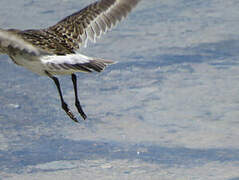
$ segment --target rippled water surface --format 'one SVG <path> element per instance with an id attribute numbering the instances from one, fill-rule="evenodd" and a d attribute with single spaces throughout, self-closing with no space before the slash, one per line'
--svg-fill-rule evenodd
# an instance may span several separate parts
<path id="1" fill-rule="evenodd" d="M 77 124 L 70 120 L 61 109 L 56 88 L 51 79 L 38 76 L 23 68 L 17 66 L 5 55 L 0 55 L 0 179 L 91 179 L 104 180 L 121 179 L 144 180 L 151 179 L 155 180 L 196 179 L 234 180 L 239 179 L 239 68 L 238 60 L 239 38 L 238 10 L 239 6 L 238 0 L 166 0 L 144 0 L 126 20 L 120 24 L 95 44 L 89 44 L 88 49 L 81 49 L 82 53 L 93 56 L 116 60 L 118 63 L 107 68 L 102 74 L 77 74 L 79 82 L 79 93 L 82 105 L 89 118 Z M 53 24 L 64 17 L 82 8 L 93 1 L 89 0 L 9 0 L 0 2 L 0 27 L 25 29 L 32 28 L 43 28 Z M 60 79 L 65 99 L 75 113 L 74 102 L 74 95 L 70 76 L 60 77 Z"/>

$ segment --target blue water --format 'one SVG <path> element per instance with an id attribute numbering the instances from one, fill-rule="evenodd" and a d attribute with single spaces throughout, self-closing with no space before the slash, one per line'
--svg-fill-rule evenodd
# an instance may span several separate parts
<path id="1" fill-rule="evenodd" d="M 13 64 L 7 56 L 0 55 L 0 179 L 50 179 L 54 178 L 73 179 L 145 179 L 239 179 L 239 155 L 239 120 L 239 73 L 238 58 L 239 40 L 238 31 L 239 3 L 235 0 L 206 0 L 202 1 L 176 0 L 163 1 L 157 0 L 148 0 L 141 2 L 128 18 L 94 44 L 90 43 L 87 49 L 81 49 L 82 53 L 93 56 L 116 60 L 117 64 L 110 66 L 103 72 L 99 74 L 78 74 L 80 100 L 88 117 L 86 121 L 81 120 L 79 125 L 69 119 L 61 109 L 58 95 L 52 80 L 46 77 L 41 77 Z M 0 1 L 0 27 L 25 29 L 30 28 L 42 28 L 52 25 L 62 18 L 82 8 L 93 1 L 61 0 L 42 1 L 22 0 L 14 1 Z M 71 109 L 77 114 L 74 105 L 74 95 L 70 77 L 59 77 L 65 99 L 69 104 Z"/>

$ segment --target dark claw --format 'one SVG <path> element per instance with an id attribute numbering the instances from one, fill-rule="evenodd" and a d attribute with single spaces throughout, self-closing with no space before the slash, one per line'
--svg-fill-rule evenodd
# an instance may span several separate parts
<path id="1" fill-rule="evenodd" d="M 72 112 L 69 110 L 70 111 L 66 112 L 69 117 L 74 121 L 78 123 L 79 123 L 79 122 Z"/>
<path id="2" fill-rule="evenodd" d="M 82 108 L 81 107 L 80 103 L 78 102 L 76 102 L 75 105 L 76 106 L 78 111 L 84 120 L 86 120 L 87 116 L 84 112 Z"/>
<path id="3" fill-rule="evenodd" d="M 73 121 L 78 122 L 77 118 L 75 117 L 73 113 L 69 110 L 68 105 L 64 102 L 62 102 L 62 108 Z"/>

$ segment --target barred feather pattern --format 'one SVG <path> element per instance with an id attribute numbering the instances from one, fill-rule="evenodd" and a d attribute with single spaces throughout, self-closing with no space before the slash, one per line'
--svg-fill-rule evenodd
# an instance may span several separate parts
<path id="1" fill-rule="evenodd" d="M 135 7 L 140 0 L 101 0 L 96 2 L 77 12 L 65 18 L 59 22 L 57 24 L 46 29 L 43 31 L 53 36 L 56 36 L 58 40 L 60 40 L 62 44 L 66 44 L 72 49 L 76 50 L 83 45 L 87 45 L 88 40 L 95 42 L 97 38 L 100 38 L 102 34 L 106 32 L 114 26 L 120 21 L 127 16 L 134 6 Z"/>
<path id="2" fill-rule="evenodd" d="M 47 54 L 47 52 L 44 52 L 40 49 L 39 49 L 28 42 L 24 40 L 15 33 L 15 31 L 16 30 L 8 30 L 0 29 L 0 54 L 13 54 L 14 51 L 14 54 L 19 53 L 25 53 L 25 54 L 29 53 L 29 55 L 36 56 L 40 55 L 41 54 Z M 19 32 L 17 29 L 16 31 Z"/>
<path id="3" fill-rule="evenodd" d="M 52 74 L 70 74 L 76 72 L 87 72 L 87 73 L 95 71 L 100 72 L 104 70 L 106 66 L 114 63 L 114 61 L 97 58 L 90 57 L 80 54 L 70 54 L 68 55 L 63 56 L 53 55 L 43 56 L 41 57 L 41 61 L 44 65 L 45 69 L 46 70 Z"/>

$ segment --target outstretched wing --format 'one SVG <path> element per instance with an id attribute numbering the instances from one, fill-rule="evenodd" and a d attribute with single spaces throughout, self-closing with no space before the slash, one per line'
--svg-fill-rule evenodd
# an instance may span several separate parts
<path id="1" fill-rule="evenodd" d="M 44 55 L 48 54 L 48 53 L 39 48 L 34 47 L 34 46 L 20 37 L 14 32 L 19 30 L 6 30 L 0 29 L 0 54 L 10 54 L 18 52 L 31 55 L 31 56 L 35 56 Z"/>
<path id="2" fill-rule="evenodd" d="M 53 26 L 49 27 L 46 31 L 54 36 L 57 36 L 58 39 L 62 41 L 62 43 L 66 43 L 70 48 L 75 50 L 84 45 L 86 46 L 88 40 L 95 42 L 96 38 L 99 38 L 102 34 L 106 32 L 114 26 L 119 21 L 126 17 L 133 7 L 135 7 L 140 0 L 100 0 L 100 1 L 93 3 L 81 10 L 65 18 Z"/>

